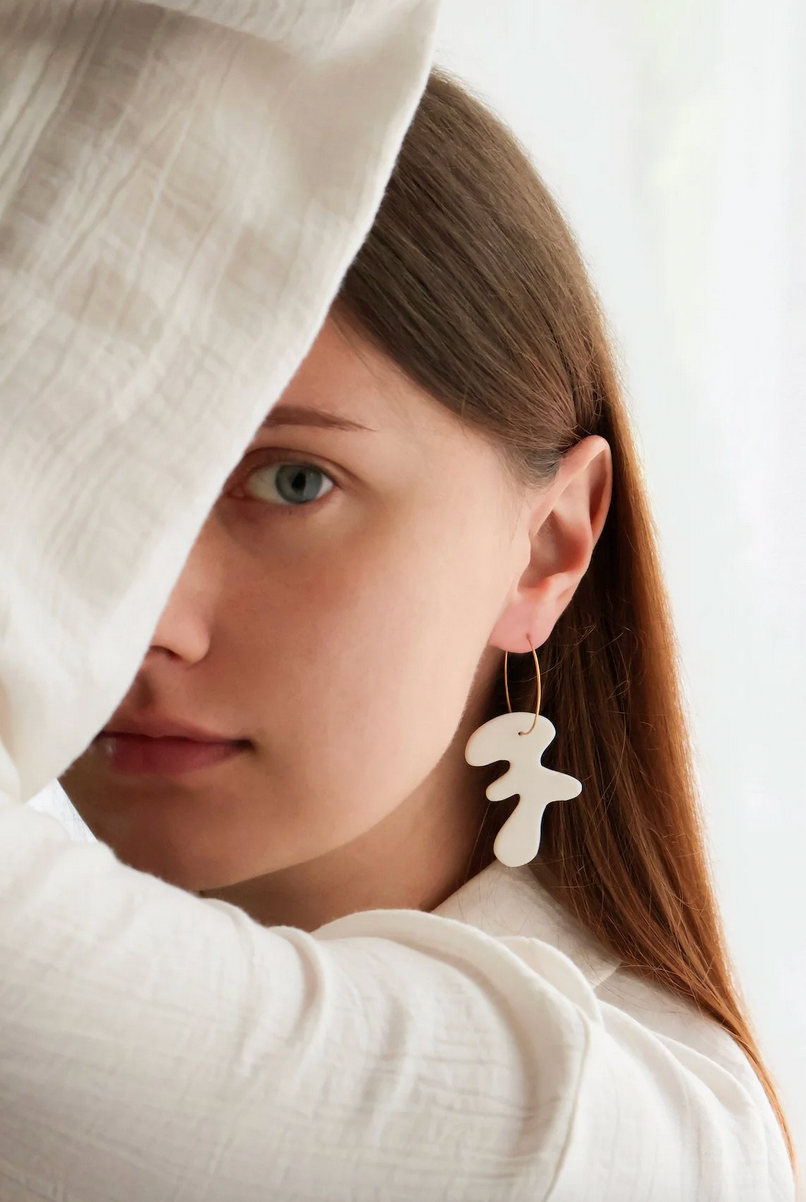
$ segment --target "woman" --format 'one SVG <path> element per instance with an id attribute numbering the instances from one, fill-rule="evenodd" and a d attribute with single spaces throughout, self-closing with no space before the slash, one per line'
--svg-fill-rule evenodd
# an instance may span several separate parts
<path id="1" fill-rule="evenodd" d="M 366 9 L 330 23 L 271 20 L 258 31 L 275 56 L 249 75 L 257 30 L 243 39 L 190 18 L 116 5 L 83 44 L 85 96 L 116 89 L 139 37 L 149 47 L 103 133 L 129 137 L 130 167 L 169 170 L 169 151 L 198 154 L 193 138 L 170 139 L 170 112 L 147 141 L 136 95 L 162 63 L 192 65 L 179 82 L 208 87 L 210 120 L 237 141 L 233 77 L 247 126 L 286 112 L 321 83 L 319 122 L 340 94 L 357 124 L 361 86 L 387 98 L 373 119 L 392 130 L 372 168 L 386 195 L 354 176 L 360 248 L 330 230 L 323 282 L 298 291 L 309 339 L 293 341 L 281 397 L 245 396 L 239 354 L 251 356 L 249 381 L 283 375 L 259 356 L 264 284 L 284 276 L 253 232 L 248 203 L 212 309 L 168 308 L 165 278 L 144 289 L 83 267 L 80 305 L 54 276 L 61 315 L 70 310 L 73 387 L 104 372 L 122 392 L 47 410 L 50 429 L 23 414 L 16 448 L 55 447 L 53 462 L 18 468 L 3 537 L 17 555 L 8 608 L 16 624 L 4 658 L 8 797 L 28 796 L 56 761 L 64 788 L 101 843 L 70 846 L 52 819 L 7 805 L 1 816 L 15 854 L 2 915 L 7 989 L 0 1181 L 2 1198 L 187 1199 L 779 1199 L 793 1197 L 783 1117 L 730 978 L 700 840 L 672 632 L 645 493 L 603 324 L 573 241 L 556 207 L 511 135 L 453 80 L 427 68 L 433 13 Z M 499 832 L 521 801 L 484 798 L 503 767 L 465 751 L 476 730 L 508 709 L 548 715 L 556 730 L 545 766 L 582 787 L 550 794 L 539 843 L 502 863 Z M 161 248 L 203 226 L 193 196 L 171 192 L 147 234 Z M 103 329 L 116 300 L 114 355 L 80 354 L 82 334 Z M 66 478 L 80 507 L 49 532 L 49 506 Z M 47 726 L 56 698 L 73 694 L 78 675 L 88 709 Z M 166 330 L 197 355 L 189 382 L 164 349 Z M 39 701 L 51 749 L 33 751 L 32 702 Z M 313 189 L 318 195 L 346 168 L 335 153 Z M 290 331 L 298 311 L 285 293 L 274 325 Z M 65 120 L 85 140 L 88 105 L 74 105 Z M 130 332 L 135 398 L 121 374 Z M 290 133 L 283 166 L 300 168 Z M 136 390 L 153 367 L 157 395 Z M 50 492 L 25 485 L 48 471 Z M 210 393 L 207 368 L 227 389 Z M 310 138 L 311 111 L 296 132 Z"/>

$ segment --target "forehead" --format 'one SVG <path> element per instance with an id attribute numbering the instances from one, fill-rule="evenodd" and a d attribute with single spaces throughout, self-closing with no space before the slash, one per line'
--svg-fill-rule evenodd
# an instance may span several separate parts
<path id="1" fill-rule="evenodd" d="M 356 425 L 369 430 L 399 430 L 403 433 L 422 430 L 424 425 L 436 431 L 454 426 L 457 419 L 414 382 L 388 357 L 352 329 L 345 330 L 329 316 L 318 334 L 309 352 L 268 417 L 267 424 L 271 426 L 273 416 L 282 417 L 284 411 L 293 410 L 295 419 L 305 425 L 305 411 L 333 418 L 333 425 Z"/>

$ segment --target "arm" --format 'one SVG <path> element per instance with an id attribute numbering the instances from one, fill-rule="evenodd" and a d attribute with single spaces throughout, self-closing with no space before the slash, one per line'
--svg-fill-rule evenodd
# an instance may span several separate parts
<path id="1" fill-rule="evenodd" d="M 3 824 L 16 859 L 0 914 L 3 1025 L 0 1037 L 0 1196 L 5 1200 L 52 1199 L 58 1182 L 71 1202 L 291 1202 L 362 1202 L 381 1197 L 392 1202 L 499 1199 L 682 1202 L 791 1202 L 793 1194 L 784 1156 L 765 1131 L 762 1111 L 739 1080 L 708 1056 L 653 1032 L 615 1007 L 600 1004 L 574 964 L 538 939 L 499 940 L 452 920 L 410 911 L 369 911 L 338 920 L 312 935 L 289 927 L 262 928 L 232 905 L 198 898 L 120 864 L 103 844 L 72 845 L 55 819 L 14 808 L 17 825 Z"/>

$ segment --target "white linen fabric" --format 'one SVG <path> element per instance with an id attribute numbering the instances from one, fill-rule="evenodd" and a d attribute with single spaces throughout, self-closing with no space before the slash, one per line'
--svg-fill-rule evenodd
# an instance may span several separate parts
<path id="1" fill-rule="evenodd" d="M 436 0 L 177 0 L 163 7 L 123 0 L 0 0 L 0 900 L 0 1199 L 4 1202 L 320 1202 L 490 1200 L 765 1202 L 794 1196 L 783 1143 L 758 1081 L 740 1051 L 719 1027 L 658 989 L 634 980 L 543 894 L 526 870 L 492 865 L 432 913 L 376 910 L 347 916 L 310 934 L 290 927 L 263 928 L 232 905 L 194 896 L 120 863 L 104 843 L 74 843 L 56 819 L 23 804 L 79 755 L 125 695 L 190 548 L 226 477 L 309 348 L 375 212 L 431 63 Z"/>

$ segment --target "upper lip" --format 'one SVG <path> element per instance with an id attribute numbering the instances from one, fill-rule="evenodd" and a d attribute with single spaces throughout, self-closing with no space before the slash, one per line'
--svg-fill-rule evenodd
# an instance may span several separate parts
<path id="1" fill-rule="evenodd" d="M 100 734 L 104 735 L 127 734 L 153 738 L 174 737 L 184 738 L 200 742 L 235 742 L 242 741 L 228 736 L 210 732 L 189 724 L 153 716 L 134 719 L 118 718 L 111 720 L 109 724 Z"/>

